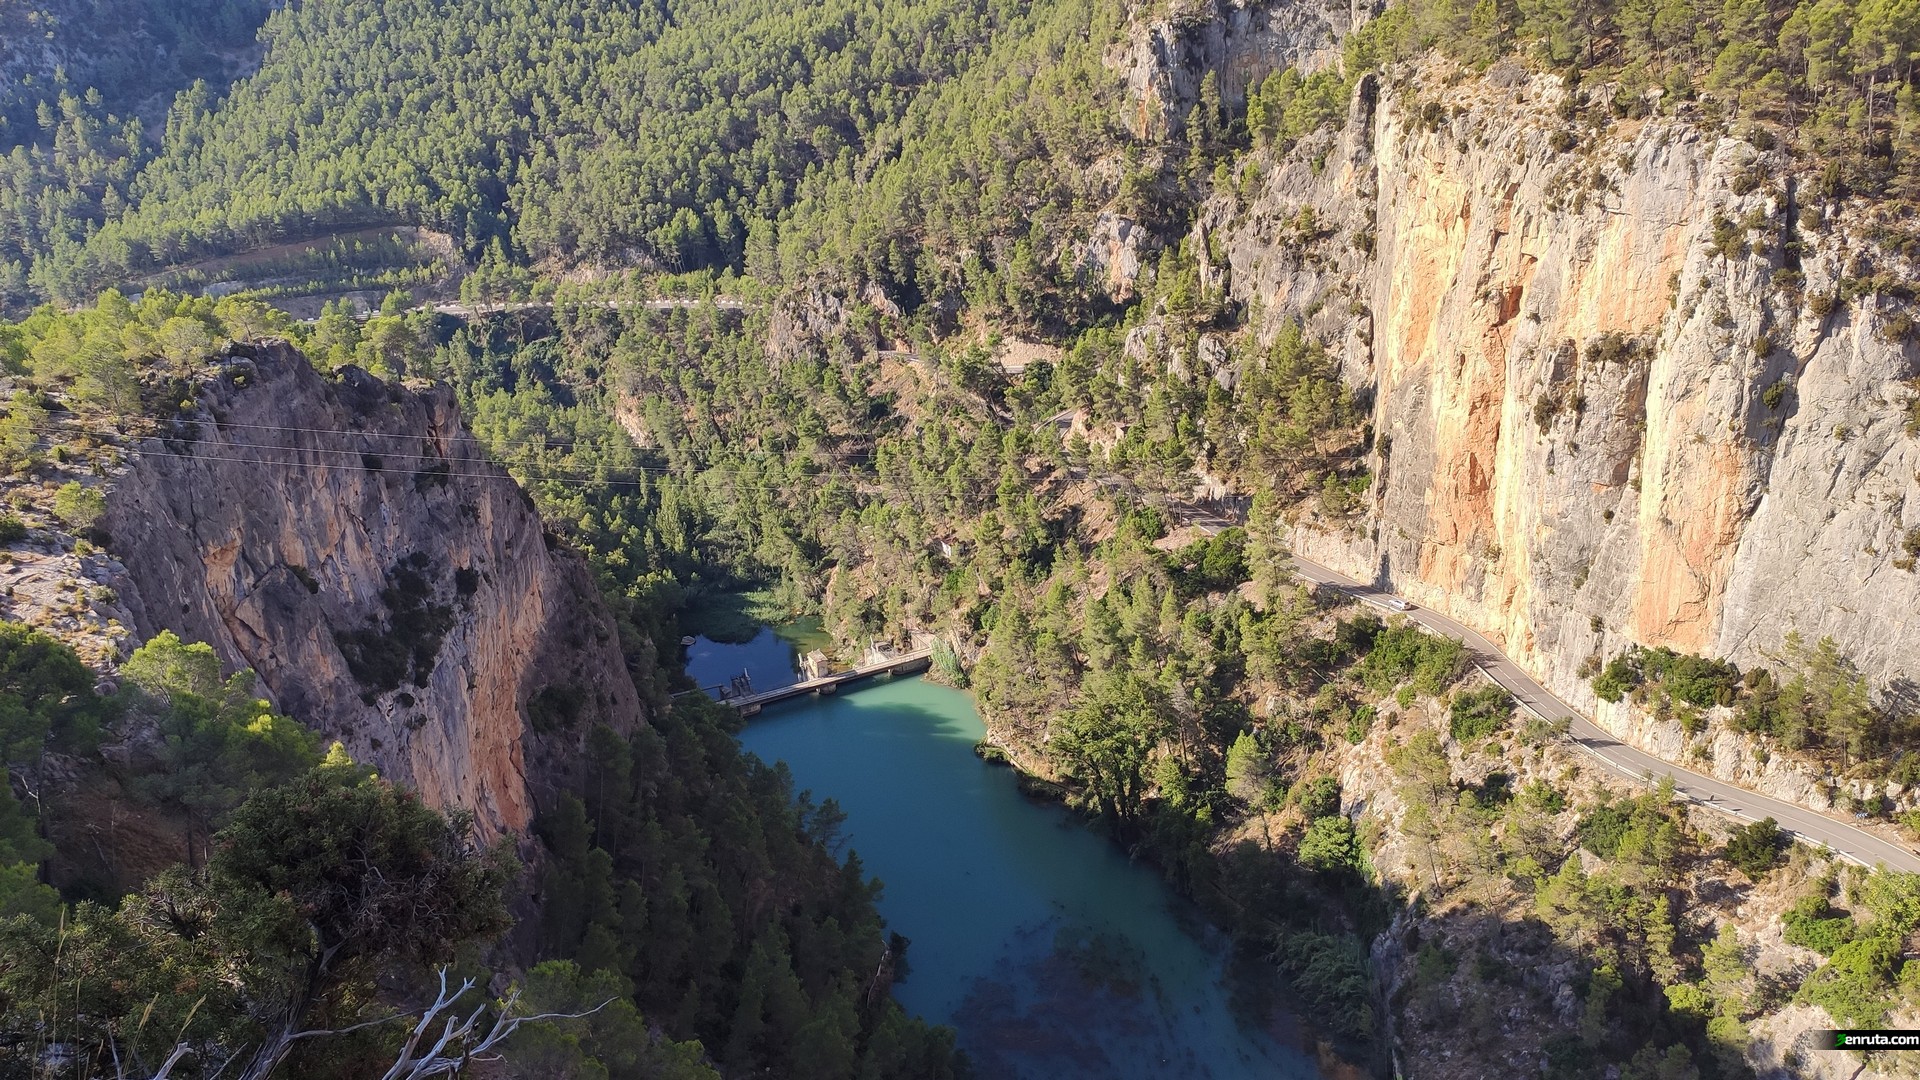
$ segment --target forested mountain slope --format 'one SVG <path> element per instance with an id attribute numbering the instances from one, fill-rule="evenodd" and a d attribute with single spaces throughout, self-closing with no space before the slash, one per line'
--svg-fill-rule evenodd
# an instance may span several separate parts
<path id="1" fill-rule="evenodd" d="M 221 84 L 236 75 L 235 54 L 247 53 L 270 6 L 261 0 L 33 0 L 0 9 L 0 125 L 0 148 L 37 142 L 61 115 L 61 96 L 87 100 L 124 116 L 164 111 L 167 100 L 199 78 Z"/>
<path id="2" fill-rule="evenodd" d="M 276 13 L 264 30 L 266 62 L 222 103 L 186 102 L 171 121 L 164 150 L 134 185 L 130 212 L 85 245 L 54 256 L 46 282 L 67 297 L 188 257 L 231 252 L 357 224 L 406 222 L 444 229 L 477 254 L 492 246 L 537 263 L 662 266 L 672 269 L 739 267 L 746 258 L 752 223 L 770 221 L 825 177 L 864 174 L 894 152 L 900 121 L 917 94 L 1028 33 L 1039 18 L 1014 5 L 971 2 L 871 6 L 728 3 L 405 4 L 380 7 L 328 0 Z"/>
<path id="3" fill-rule="evenodd" d="M 941 674 L 976 690 L 993 748 L 1084 808 L 1286 976 L 1329 1051 L 1414 1075 L 1479 1075 L 1488 1060 L 1556 1076 L 1733 1076 L 1797 1069 L 1809 1029 L 1912 1014 L 1912 881 L 1853 872 L 1648 793 L 1623 798 L 1497 691 L 1475 685 L 1456 648 L 1293 587 L 1284 553 L 1306 550 L 1495 633 L 1546 681 L 1677 760 L 1910 831 L 1920 778 L 1909 658 L 1920 522 L 1914 299 L 1918 20 L 1905 0 L 1403 3 L 1386 8 L 1063 0 L 1035 5 L 519 7 L 313 3 L 274 16 L 264 68 L 224 98 L 184 98 L 165 144 L 97 235 L 33 249 L 38 286 L 70 301 L 174 263 L 369 224 L 444 229 L 474 263 L 470 300 L 557 294 L 558 301 L 444 327 L 400 297 L 363 325 L 336 308 L 292 333 L 317 362 L 448 381 L 481 442 L 531 489 L 552 528 L 585 555 L 634 641 L 670 640 L 726 587 L 763 586 L 776 610 L 819 612 L 842 643 L 938 630 Z M 754 1068 L 800 1035 L 783 984 L 780 935 L 727 927 L 689 878 L 647 877 L 660 837 L 618 800 L 574 813 L 538 824 L 572 876 L 549 930 L 579 955 L 617 955 L 646 1007 Z M 234 335 L 245 301 L 185 302 L 152 290 L 145 317 L 80 334 L 45 312 L 10 334 L 14 369 L 112 408 L 117 367 Z M 648 309 L 628 269 L 717 271 L 751 303 Z M 659 894 L 685 897 L 702 949 L 663 961 L 625 936 Z M 823 978 L 833 1045 L 892 1022 L 845 1012 L 853 984 Z M 697 771 L 732 752 L 705 723 L 668 745 Z M 649 806 L 640 750 L 615 786 Z M 16 396 L 9 422 L 32 444 L 35 398 Z M 1205 536 L 1194 502 L 1246 524 Z M 676 1004 L 666 986 L 690 970 L 701 991 Z"/>
<path id="4" fill-rule="evenodd" d="M 77 243 L 102 222 L 124 212 L 136 172 L 152 155 L 175 95 L 196 86 L 199 101 L 206 98 L 205 84 L 221 87 L 250 68 L 258 55 L 253 36 L 271 6 L 262 0 L 36 0 L 0 6 L 0 307 L 11 307 L 34 295 L 29 270 L 57 245 Z"/>
<path id="5" fill-rule="evenodd" d="M 173 1035 L 140 1027 L 141 1015 L 164 1016 L 190 1045 L 174 1076 L 215 1076 L 225 1055 L 268 1053 L 280 1029 L 347 1027 L 421 1002 L 422 964 L 486 957 L 536 997 L 582 1011 L 615 999 L 603 1022 L 545 1028 L 505 1076 L 605 1075 L 606 1064 L 673 1079 L 765 1071 L 794 1076 L 952 1076 L 951 1035 L 906 1017 L 885 991 L 904 942 L 888 938 L 873 905 L 879 884 L 831 852 L 840 815 L 795 794 L 785 772 L 741 755 L 729 712 L 696 698 L 667 710 L 655 643 L 607 604 L 584 566 L 468 434 L 447 388 L 384 382 L 350 366 L 324 377 L 285 342 L 247 343 L 288 325 L 255 303 L 182 298 L 158 290 L 75 314 L 41 313 L 4 335 L 12 375 L 0 635 L 0 756 L 0 1072 L 27 1074 L 58 1028 L 100 1033 L 55 1076 L 108 1076 L 112 1053 L 166 1054 Z M 351 1038 L 298 1040 L 285 1070 L 351 1078 L 399 1052 L 397 1025 Z M 291 928 L 253 913 L 255 877 L 288 906 Z M 305 926 L 340 905 L 353 929 Z M 149 982 L 157 970 L 203 972 L 225 972 Z M 81 951 L 60 928 L 78 924 L 88 947 Z"/>

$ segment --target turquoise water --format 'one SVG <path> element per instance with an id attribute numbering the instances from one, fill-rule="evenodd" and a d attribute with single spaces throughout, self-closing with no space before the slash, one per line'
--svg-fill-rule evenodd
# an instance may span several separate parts
<path id="1" fill-rule="evenodd" d="M 1283 1017 L 1236 1014 L 1221 939 L 1197 921 L 1151 868 L 1130 863 L 1113 844 L 1054 805 L 1030 800 L 1018 791 L 1012 770 L 986 765 L 970 751 L 985 730 L 967 695 L 913 678 L 874 682 L 836 696 L 777 705 L 749 722 L 741 741 L 762 759 L 787 761 L 799 789 L 837 800 L 847 815 L 846 835 L 868 871 L 886 883 L 880 906 L 892 929 L 910 937 L 907 976 L 894 989 L 905 1008 L 936 1022 L 954 1024 L 981 1077 L 1124 1080 L 1318 1076 L 1311 1058 L 1273 1037 L 1288 1027 Z M 696 659 L 714 673 L 771 662 L 778 638 L 745 646 L 720 646 Z"/>
<path id="2" fill-rule="evenodd" d="M 703 689 L 724 686 L 744 672 L 756 692 L 776 689 L 799 681 L 796 645 L 770 628 L 762 628 L 750 642 L 743 644 L 728 644 L 715 642 L 703 636 L 696 637 L 693 645 L 686 647 L 685 672 Z"/>

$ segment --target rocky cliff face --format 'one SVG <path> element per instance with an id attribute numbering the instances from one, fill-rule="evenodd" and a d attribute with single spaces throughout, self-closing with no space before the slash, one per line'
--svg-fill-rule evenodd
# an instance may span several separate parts
<path id="1" fill-rule="evenodd" d="M 1369 0 L 1328 0 L 1322 3 L 1233 3 L 1220 0 L 1176 0 L 1150 18 L 1138 19 L 1125 42 L 1108 60 L 1124 77 L 1133 107 L 1132 124 L 1136 138 L 1162 138 L 1181 133 L 1207 73 L 1213 74 L 1224 105 L 1243 105 L 1247 89 L 1270 74 L 1292 67 L 1307 75 L 1338 63 L 1341 39 L 1370 16 L 1377 6 Z"/>
<path id="2" fill-rule="evenodd" d="M 1920 522 L 1920 440 L 1910 430 L 1920 351 L 1901 317 L 1912 305 L 1874 294 L 1835 300 L 1844 283 L 1882 274 L 1913 282 L 1916 268 L 1861 241 L 1864 208 L 1813 202 L 1811 180 L 1785 152 L 1718 135 L 1688 117 L 1616 121 L 1602 99 L 1577 109 L 1558 79 L 1502 65 L 1479 77 L 1436 65 L 1389 82 L 1362 82 L 1345 125 L 1276 156 L 1249 194 L 1217 196 L 1196 227 L 1217 254 L 1207 271 L 1270 332 L 1284 319 L 1297 319 L 1340 350 L 1348 381 L 1370 401 L 1377 448 L 1369 506 L 1352 519 L 1302 521 L 1294 534 L 1299 551 L 1459 617 L 1490 634 L 1570 702 L 1593 708 L 1581 665 L 1635 642 L 1765 664 L 1788 631 L 1834 638 L 1879 688 L 1910 694 L 1913 656 L 1920 655 L 1920 582 L 1901 542 Z"/>
<path id="3" fill-rule="evenodd" d="M 528 497 L 486 457 L 461 424 L 455 401 L 446 388 L 404 389 L 349 368 L 329 382 L 288 346 L 272 345 L 231 357 L 169 438 L 143 442 L 110 493 L 105 527 L 127 571 L 121 596 L 142 639 L 165 628 L 213 644 L 228 665 L 253 668 L 275 704 L 437 805 L 472 808 L 486 837 L 528 828 L 538 793 L 531 776 L 552 776 L 568 745 L 598 721 L 626 730 L 642 721 L 642 707 L 623 661 L 615 627 L 581 561 L 547 537 Z"/>

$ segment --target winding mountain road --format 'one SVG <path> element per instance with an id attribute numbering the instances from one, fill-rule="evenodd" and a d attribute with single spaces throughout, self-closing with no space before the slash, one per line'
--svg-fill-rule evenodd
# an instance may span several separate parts
<path id="1" fill-rule="evenodd" d="M 660 298 L 640 300 L 628 299 L 591 299 L 568 301 L 572 304 L 618 310 L 637 308 L 652 310 L 667 310 L 698 307 L 709 303 L 721 310 L 744 311 L 749 307 L 749 302 L 740 298 L 718 296 L 707 298 Z M 428 310 L 461 318 L 535 310 L 551 309 L 557 305 L 551 301 L 530 301 L 472 304 L 454 301 L 418 305 L 412 310 Z M 377 313 L 369 311 L 362 319 Z"/>
<path id="2" fill-rule="evenodd" d="M 1817 845 L 1858 864 L 1920 873 L 1920 854 L 1875 834 L 1795 804 L 1777 800 L 1683 768 L 1622 743 L 1550 693 L 1483 636 L 1463 624 L 1438 613 L 1410 605 L 1402 611 L 1394 594 L 1358 582 L 1295 554 L 1292 559 L 1297 577 L 1336 589 L 1407 618 L 1433 632 L 1462 640 L 1480 671 L 1514 695 L 1526 710 L 1548 721 L 1568 723 L 1569 736 L 1578 747 L 1620 775 L 1639 782 L 1670 776 L 1679 795 L 1699 804 L 1742 820 L 1755 821 L 1770 817 L 1799 840 Z"/>

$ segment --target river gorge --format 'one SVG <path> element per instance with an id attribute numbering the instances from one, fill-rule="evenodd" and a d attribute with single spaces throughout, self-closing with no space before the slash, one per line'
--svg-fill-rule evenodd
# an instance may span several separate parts
<path id="1" fill-rule="evenodd" d="M 802 699 L 769 708 L 740 733 L 746 750 L 791 768 L 796 788 L 837 802 L 847 816 L 845 835 L 867 870 L 886 884 L 879 906 L 892 928 L 912 940 L 896 996 L 911 1013 L 954 1026 L 979 1075 L 1014 1078 L 1306 1078 L 1321 1075 L 1283 1012 L 1258 992 L 1262 979 L 1235 980 L 1228 943 L 1159 879 L 1060 806 L 1023 795 L 1011 770 L 982 762 L 971 749 L 987 732 L 968 694 L 918 678 L 866 682 L 844 695 Z M 731 646 L 699 638 L 689 649 L 687 672 L 702 686 L 720 685 L 745 670 L 760 691 L 794 679 L 794 643 L 764 629 L 749 643 Z"/>

